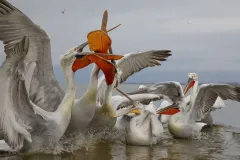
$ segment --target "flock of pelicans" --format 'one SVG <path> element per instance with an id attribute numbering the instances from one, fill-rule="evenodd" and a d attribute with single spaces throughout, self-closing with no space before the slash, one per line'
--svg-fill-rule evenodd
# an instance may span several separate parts
<path id="1" fill-rule="evenodd" d="M 213 123 L 211 112 L 224 106 L 223 100 L 231 100 L 240 101 L 240 87 L 228 84 L 205 84 L 198 87 L 198 77 L 196 73 L 189 73 L 188 78 L 188 83 L 184 90 L 179 83 L 174 81 L 157 83 L 149 86 L 141 86 L 135 91 L 125 94 L 118 89 L 118 85 L 126 81 L 129 76 L 147 67 L 159 66 L 161 61 L 165 61 L 171 55 L 169 50 L 152 50 L 144 52 L 127 54 L 122 56 L 118 55 L 102 54 L 94 52 L 83 52 L 83 48 L 88 44 L 86 43 L 71 49 L 61 58 L 60 62 L 65 78 L 67 86 L 65 91 L 61 88 L 54 75 L 51 57 L 50 39 L 45 31 L 35 24 L 23 13 L 5 0 L 0 0 L 0 38 L 4 44 L 4 50 L 6 54 L 6 58 L 0 69 L 0 89 L 2 93 L 0 100 L 0 127 L 1 131 L 0 138 L 5 141 L 12 151 L 31 152 L 38 152 L 42 148 L 56 145 L 60 141 L 63 136 L 67 137 L 75 134 L 92 132 L 94 134 L 102 131 L 115 129 L 125 133 L 126 143 L 134 145 L 149 145 L 156 144 L 158 139 L 163 135 L 163 124 L 166 124 L 170 133 L 176 138 L 189 138 L 194 135 L 199 134 L 203 126 L 207 125 L 211 126 Z M 77 70 L 82 69 L 91 63 L 95 63 L 90 75 L 89 87 L 82 97 L 76 97 L 76 86 L 74 78 L 74 74 Z M 112 91 L 115 89 L 119 90 L 124 96 L 112 96 Z M 158 109 L 153 105 L 153 101 L 164 100 Z M 98 78 L 100 69 L 105 74 Z M 184 95 L 191 89 L 191 93 L 188 97 Z M 120 60 L 114 64 L 115 60 Z"/>

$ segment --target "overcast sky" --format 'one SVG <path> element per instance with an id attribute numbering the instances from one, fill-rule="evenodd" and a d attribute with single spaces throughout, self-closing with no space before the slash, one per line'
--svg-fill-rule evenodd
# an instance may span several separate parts
<path id="1" fill-rule="evenodd" d="M 44 28 L 51 38 L 53 63 L 56 68 L 59 64 L 59 56 L 72 47 L 86 41 L 86 36 L 88 32 L 96 29 L 100 29 L 101 20 L 103 12 L 107 9 L 109 14 L 108 21 L 108 28 L 112 27 L 120 23 L 123 25 L 109 34 L 113 42 L 113 51 L 117 54 L 124 54 L 130 52 L 142 51 L 154 49 L 168 49 L 172 50 L 172 56 L 160 67 L 154 67 L 138 74 L 138 75 L 162 73 L 189 72 L 222 72 L 220 73 L 229 72 L 239 74 L 240 60 L 240 12 L 239 8 L 240 4 L 240 0 L 203 0 L 199 1 L 187 0 L 126 0 L 119 0 L 117 1 L 111 0 L 44 0 L 38 1 L 28 0 L 8 0 L 15 6 L 28 16 L 37 24 Z M 60 13 L 65 8 L 65 14 Z M 5 54 L 0 54 L 2 60 Z M 232 76 L 233 81 L 237 77 Z M 2 44 L 0 49 L 3 51 Z M 177 78 L 171 80 L 179 80 Z"/>

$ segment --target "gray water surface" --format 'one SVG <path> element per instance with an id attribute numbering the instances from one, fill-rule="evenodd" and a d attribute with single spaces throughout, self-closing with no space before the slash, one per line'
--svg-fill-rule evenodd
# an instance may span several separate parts
<path id="1" fill-rule="evenodd" d="M 149 160 L 170 159 L 177 160 L 179 159 L 184 160 L 203 159 L 201 160 L 210 159 L 240 159 L 240 116 L 239 118 L 240 108 L 239 103 L 230 101 L 225 101 L 226 107 L 213 113 L 213 118 L 216 124 L 211 128 L 203 128 L 201 136 L 195 139 L 174 139 L 165 127 L 165 135 L 159 141 L 157 145 L 151 146 L 133 146 L 127 145 L 122 141 L 123 137 L 119 136 L 119 137 L 114 133 L 107 133 L 106 138 L 89 137 L 84 139 L 81 143 L 82 147 L 72 153 L 63 153 L 59 155 L 46 155 L 42 154 L 6 156 L 0 158 L 1 159 L 9 159 L 13 160 L 17 159 L 48 160 L 76 160 L 74 159 L 87 160 L 93 159 L 100 160 Z M 140 85 L 124 84 L 119 87 L 126 92 L 134 90 Z M 86 85 L 80 85 L 78 88 L 78 96 L 81 96 L 87 87 Z M 155 104 L 159 106 L 159 102 Z M 113 93 L 117 95 L 117 92 Z"/>

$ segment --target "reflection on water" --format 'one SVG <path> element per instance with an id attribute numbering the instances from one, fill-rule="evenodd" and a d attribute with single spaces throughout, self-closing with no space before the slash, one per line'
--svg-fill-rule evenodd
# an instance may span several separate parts
<path id="1" fill-rule="evenodd" d="M 48 155 L 38 154 L 26 156 L 19 156 L 21 155 L 5 157 L 0 158 L 0 159 L 13 160 L 20 160 L 24 159 L 31 160 L 71 160 L 80 159 L 84 160 L 88 159 L 105 160 L 120 160 L 124 159 L 133 160 L 158 160 L 163 158 L 170 159 L 190 159 L 188 160 L 197 159 L 240 159 L 240 133 L 240 129 L 236 132 L 237 128 L 231 128 L 227 126 L 222 126 L 216 125 L 212 128 L 204 128 L 202 134 L 199 138 L 190 140 L 186 139 L 173 139 L 171 135 L 170 135 L 165 127 L 165 132 L 166 136 L 159 140 L 158 144 L 153 146 L 137 146 L 125 145 L 123 142 L 115 140 L 116 141 L 100 140 L 95 144 L 87 150 L 83 148 L 73 153 L 64 153 L 60 155 Z"/>
<path id="2" fill-rule="evenodd" d="M 226 159 L 240 159 L 240 135 L 239 122 L 240 118 L 236 116 L 239 111 L 238 103 L 227 101 L 226 104 L 227 107 L 221 110 L 217 111 L 213 114 L 214 121 L 222 125 L 216 125 L 212 128 L 203 128 L 201 136 L 195 139 L 187 140 L 189 139 L 173 139 L 166 127 L 164 136 L 159 141 L 157 145 L 151 146 L 135 146 L 125 145 L 123 141 L 124 137 L 123 135 L 117 135 L 116 133 L 102 134 L 95 136 L 90 136 L 87 138 L 83 138 L 79 140 L 79 150 L 72 153 L 64 153 L 60 155 L 50 155 L 38 154 L 26 156 L 22 155 L 2 157 L 0 159 L 13 160 L 20 160 L 24 159 L 29 160 L 73 160 L 77 159 L 84 160 L 89 160 L 93 159 L 100 160 L 125 160 L 123 159 L 132 160 L 150 160 L 169 159 L 176 160 L 211 159 L 223 160 Z M 137 88 L 138 85 L 122 85 L 121 88 L 127 92 Z M 84 90 L 82 89 L 79 95 L 81 95 Z M 156 103 L 157 106 L 160 103 Z"/>

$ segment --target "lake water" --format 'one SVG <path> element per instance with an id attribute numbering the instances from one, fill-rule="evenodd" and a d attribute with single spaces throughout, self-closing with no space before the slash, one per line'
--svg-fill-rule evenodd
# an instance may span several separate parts
<path id="1" fill-rule="evenodd" d="M 93 159 L 100 160 L 155 160 L 163 159 L 182 160 L 188 160 L 199 159 L 203 160 L 210 159 L 215 159 L 219 160 L 223 159 L 240 159 L 240 123 L 239 125 L 240 118 L 238 114 L 240 113 L 240 103 L 229 101 L 225 101 L 226 107 L 213 113 L 213 117 L 215 124 L 213 128 L 203 128 L 201 136 L 195 139 L 187 140 L 189 139 L 174 139 L 165 127 L 165 135 L 159 141 L 157 145 L 149 146 L 135 146 L 125 145 L 123 141 L 123 137 L 119 136 L 115 133 L 108 133 L 103 136 L 102 134 L 95 136 L 81 137 L 79 150 L 72 153 L 63 153 L 59 155 L 46 155 L 42 154 L 28 155 L 18 155 L 1 157 L 0 159 L 6 159 L 16 160 L 20 159 L 43 160 L 73 160 L 77 159 L 84 160 L 89 160 Z M 126 92 L 134 90 L 140 85 L 124 84 L 119 87 Z M 81 84 L 78 88 L 78 96 L 81 96 L 88 86 Z M 159 106 L 159 102 L 155 104 Z M 118 94 L 116 91 L 114 94 Z"/>

